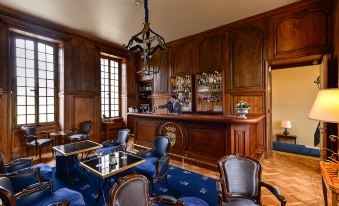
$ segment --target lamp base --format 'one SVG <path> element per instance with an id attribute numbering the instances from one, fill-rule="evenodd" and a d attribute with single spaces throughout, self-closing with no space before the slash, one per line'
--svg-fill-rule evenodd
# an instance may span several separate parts
<path id="1" fill-rule="evenodd" d="M 285 136 L 289 134 L 288 130 L 287 129 L 286 127 L 284 131 L 283 132 L 283 133 Z"/>

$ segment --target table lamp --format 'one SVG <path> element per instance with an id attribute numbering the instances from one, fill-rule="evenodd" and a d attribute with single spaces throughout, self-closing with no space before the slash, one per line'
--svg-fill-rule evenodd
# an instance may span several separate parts
<path id="1" fill-rule="evenodd" d="M 289 131 L 287 129 L 291 128 L 291 121 L 289 120 L 282 120 L 281 125 L 282 128 L 284 128 L 283 134 L 286 135 L 290 134 L 289 133 Z"/>
<path id="2" fill-rule="evenodd" d="M 339 123 L 339 89 L 325 89 L 319 91 L 312 107 L 309 117 L 311 119 L 327 122 L 332 123 Z M 333 141 L 339 137 L 335 135 L 330 135 L 329 138 Z"/>

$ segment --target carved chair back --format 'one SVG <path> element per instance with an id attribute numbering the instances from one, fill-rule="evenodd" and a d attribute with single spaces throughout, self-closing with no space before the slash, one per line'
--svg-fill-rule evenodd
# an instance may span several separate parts
<path id="1" fill-rule="evenodd" d="M 149 206 L 150 205 L 150 201 L 148 187 L 148 182 L 147 178 L 141 175 L 134 174 L 132 175 L 126 176 L 120 179 L 118 183 L 111 189 L 109 196 L 109 202 L 108 206 L 131 205 L 145 206 Z"/>
<path id="2" fill-rule="evenodd" d="M 226 199 L 234 197 L 241 197 L 248 198 L 254 201 L 258 204 L 260 204 L 260 188 L 261 166 L 259 162 L 255 160 L 246 157 L 242 157 L 238 155 L 231 155 L 222 159 L 218 162 L 221 178 L 221 184 L 224 198 Z"/>
<path id="3" fill-rule="evenodd" d="M 154 145 L 153 150 L 158 156 L 159 157 L 163 157 L 168 155 L 170 147 L 170 140 L 168 136 L 156 136 L 154 139 Z"/>
<path id="4" fill-rule="evenodd" d="M 6 174 L 7 173 L 6 170 L 4 161 L 3 156 L 3 154 L 0 150 L 0 174 Z"/>
<path id="5" fill-rule="evenodd" d="M 81 135 L 82 134 L 89 134 L 92 127 L 92 121 L 85 121 L 81 122 L 79 127 Z"/>
<path id="6" fill-rule="evenodd" d="M 21 132 L 22 131 L 25 138 L 26 143 L 29 142 L 33 141 L 35 138 L 37 134 L 35 127 L 31 126 L 22 126 L 21 128 Z"/>
<path id="7" fill-rule="evenodd" d="M 2 186 L 1 185 L 6 184 L 10 184 L 8 178 L 0 178 L 0 195 L 0 199 L 2 203 L 2 205 L 7 206 L 16 206 L 15 199 L 11 191 Z"/>

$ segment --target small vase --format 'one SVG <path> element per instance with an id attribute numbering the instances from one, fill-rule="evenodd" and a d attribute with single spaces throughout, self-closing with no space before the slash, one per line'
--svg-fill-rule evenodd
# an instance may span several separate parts
<path id="1" fill-rule="evenodd" d="M 246 114 L 248 114 L 249 110 L 248 108 L 238 108 L 236 109 L 238 114 L 239 114 L 239 117 L 246 119 L 246 117 L 247 119 Z"/>

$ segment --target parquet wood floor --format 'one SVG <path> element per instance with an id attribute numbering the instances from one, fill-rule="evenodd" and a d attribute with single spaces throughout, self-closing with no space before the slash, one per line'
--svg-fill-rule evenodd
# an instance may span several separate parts
<path id="1" fill-rule="evenodd" d="M 281 192 L 287 199 L 287 206 L 323 206 L 324 204 L 322 190 L 320 171 L 316 170 L 313 168 L 300 164 L 300 161 L 294 161 L 295 158 L 285 159 L 276 156 L 270 159 L 262 159 L 262 179 L 266 182 L 278 187 Z M 179 162 L 181 161 L 171 161 L 172 164 L 181 168 L 217 179 L 219 178 L 219 173 L 190 164 Z M 262 189 L 262 204 L 269 206 L 277 206 L 280 204 L 273 195 L 266 189 Z M 43 155 L 43 162 L 45 162 L 54 165 L 55 163 L 54 159 L 50 153 Z M 35 163 L 38 163 L 35 157 Z M 329 193 L 329 197 L 329 201 L 331 197 Z"/>

